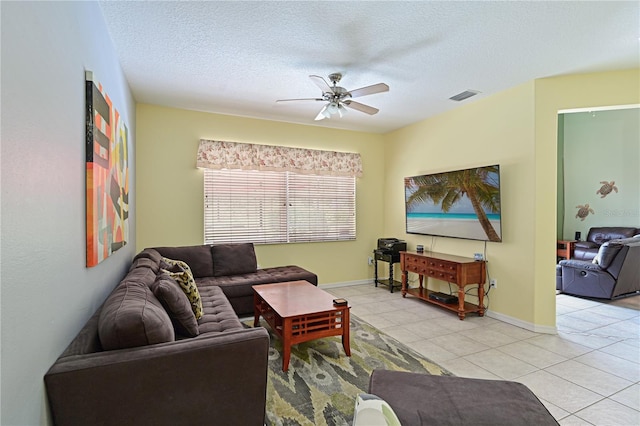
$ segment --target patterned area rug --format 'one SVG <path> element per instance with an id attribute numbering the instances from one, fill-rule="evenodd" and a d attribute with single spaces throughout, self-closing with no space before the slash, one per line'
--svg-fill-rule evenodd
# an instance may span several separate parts
<path id="1" fill-rule="evenodd" d="M 272 332 L 268 325 L 261 318 L 261 325 L 265 326 L 271 335 L 267 396 L 267 425 L 314 425 L 351 425 L 356 395 L 367 391 L 371 372 L 375 369 L 382 369 L 419 372 L 438 375 L 452 375 L 434 363 L 423 358 L 411 349 L 351 314 L 350 333 L 351 358 L 345 355 L 340 337 L 329 337 L 299 344 L 292 347 L 289 369 L 285 374 L 282 370 L 281 341 Z M 244 323 L 252 324 L 252 320 Z"/>

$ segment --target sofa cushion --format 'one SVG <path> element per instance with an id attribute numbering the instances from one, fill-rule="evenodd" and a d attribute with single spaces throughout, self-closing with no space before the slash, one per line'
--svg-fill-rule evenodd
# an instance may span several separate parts
<path id="1" fill-rule="evenodd" d="M 102 307 L 98 321 L 98 332 L 101 344 L 104 350 L 113 350 L 175 341 L 173 326 L 170 319 L 164 308 L 154 295 L 146 283 L 135 279 L 130 279 L 128 275 L 109 296 Z"/>
<path id="2" fill-rule="evenodd" d="M 149 259 L 153 261 L 157 264 L 159 264 L 162 257 L 162 256 L 159 252 L 154 249 L 146 248 L 135 256 L 133 260 L 135 261 L 136 260 L 140 258 L 144 258 Z"/>
<path id="3" fill-rule="evenodd" d="M 587 241 L 578 241 L 574 243 L 574 247 L 577 248 L 591 249 L 600 247 L 599 246 L 599 245 L 593 242 Z"/>
<path id="4" fill-rule="evenodd" d="M 608 241 L 603 244 L 598 251 L 596 256 L 592 262 L 598 265 L 603 269 L 607 269 L 611 264 L 621 249 L 625 245 L 615 241 Z"/>
<path id="5" fill-rule="evenodd" d="M 149 285 L 156 279 L 156 274 L 153 269 L 148 267 L 142 266 L 143 267 L 130 268 L 129 272 L 123 280 L 134 281 L 140 282 Z"/>
<path id="6" fill-rule="evenodd" d="M 198 325 L 193 311 L 190 302 L 185 293 L 177 282 L 170 277 L 167 273 L 161 272 L 151 286 L 152 292 L 160 302 L 167 312 L 178 334 L 190 337 L 194 337 L 198 335 Z"/>
<path id="7" fill-rule="evenodd" d="M 154 250 L 160 253 L 162 257 L 173 259 L 180 260 L 188 264 L 194 277 L 196 278 L 201 277 L 212 276 L 213 272 L 213 264 L 210 247 L 209 245 L 197 245 L 198 246 L 162 247 L 154 248 Z"/>
<path id="8" fill-rule="evenodd" d="M 221 276 L 245 274 L 256 272 L 257 268 L 257 262 L 254 247 L 252 243 L 242 243 L 240 244 L 221 244 L 211 246 L 211 251 L 213 262 L 213 276 Z"/>
<path id="9" fill-rule="evenodd" d="M 159 269 L 159 263 L 155 262 L 148 258 L 139 257 L 141 258 L 134 258 L 134 259 L 130 267 L 129 271 L 132 271 L 137 268 L 147 268 L 151 270 L 155 275 Z"/>
<path id="10" fill-rule="evenodd" d="M 203 316 L 198 321 L 198 326 L 200 334 L 220 332 L 226 332 L 236 330 L 242 330 L 243 326 L 228 300 L 220 288 L 215 286 L 206 287 L 201 289 L 201 294 L 203 305 Z"/>
<path id="11" fill-rule="evenodd" d="M 589 231 L 586 240 L 594 242 L 597 244 L 601 245 L 606 242 L 612 240 L 632 237 L 633 235 L 637 233 L 637 228 L 631 227 L 592 227 Z"/>
<path id="12" fill-rule="evenodd" d="M 203 313 L 202 308 L 202 301 L 192 273 L 188 264 L 184 261 L 171 259 L 163 257 L 162 261 L 170 265 L 171 269 L 161 269 L 165 272 L 180 285 L 188 298 L 196 319 L 201 318 Z"/>
<path id="13" fill-rule="evenodd" d="M 223 291 L 226 297 L 230 299 L 237 297 L 249 296 L 253 296 L 253 285 L 292 281 L 305 280 L 317 286 L 317 276 L 314 274 L 300 267 L 293 265 L 286 266 L 260 269 L 253 273 L 215 277 L 204 277 L 196 280 L 197 285 L 201 289 L 208 286 L 219 286 Z"/>
<path id="14" fill-rule="evenodd" d="M 317 286 L 318 280 L 316 275 L 298 266 L 289 265 L 288 266 L 258 269 L 255 273 L 215 277 L 206 277 L 195 279 L 200 291 L 210 286 L 219 286 L 229 300 L 235 312 L 239 315 L 253 314 L 253 285 L 292 281 L 305 280 Z"/>

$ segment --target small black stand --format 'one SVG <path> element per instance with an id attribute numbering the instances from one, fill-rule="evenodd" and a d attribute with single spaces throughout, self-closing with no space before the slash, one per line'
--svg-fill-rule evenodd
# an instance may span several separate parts
<path id="1" fill-rule="evenodd" d="M 393 279 L 393 263 L 400 263 L 400 255 L 398 252 L 392 253 L 386 253 L 382 250 L 373 250 L 374 256 L 374 282 L 376 287 L 380 284 L 384 285 L 389 286 L 391 294 L 393 291 L 394 287 L 400 288 L 402 287 L 402 283 Z M 389 263 L 389 279 L 384 279 L 382 280 L 378 279 L 378 261 L 381 261 Z"/>

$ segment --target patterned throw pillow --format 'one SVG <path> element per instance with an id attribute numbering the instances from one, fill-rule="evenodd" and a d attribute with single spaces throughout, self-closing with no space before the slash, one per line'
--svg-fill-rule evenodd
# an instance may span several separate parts
<path id="1" fill-rule="evenodd" d="M 201 298 L 192 273 L 188 264 L 182 261 L 165 258 L 163 256 L 162 261 L 171 267 L 167 269 L 163 269 L 166 273 L 178 283 L 188 297 L 190 303 L 196 319 L 200 319 L 203 315 L 203 308 Z"/>

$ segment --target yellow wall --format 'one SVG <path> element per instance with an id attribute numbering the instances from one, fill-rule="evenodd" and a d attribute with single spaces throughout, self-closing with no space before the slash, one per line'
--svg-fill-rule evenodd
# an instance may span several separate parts
<path id="1" fill-rule="evenodd" d="M 260 267 L 279 266 L 295 264 L 315 272 L 319 277 L 320 284 L 339 283 L 366 279 L 373 276 L 373 268 L 366 264 L 383 227 L 384 139 L 381 135 L 292 124 L 168 108 L 138 103 L 136 136 L 137 206 L 138 217 L 136 237 L 138 251 L 146 247 L 203 244 L 203 173 L 195 167 L 197 149 L 200 138 L 361 153 L 364 173 L 357 181 L 356 189 L 357 201 L 357 241 L 302 244 L 281 244 L 255 246 Z"/>
<path id="2" fill-rule="evenodd" d="M 261 267 L 296 264 L 318 273 L 321 285 L 371 279 L 374 269 L 365 263 L 380 236 L 393 236 L 407 239 L 410 250 L 420 243 L 437 251 L 465 256 L 486 252 L 490 277 L 498 279 L 498 288 L 490 293 L 489 308 L 493 315 L 539 331 L 553 331 L 555 324 L 555 279 L 557 110 L 582 107 L 632 104 L 640 102 L 640 73 L 636 70 L 567 76 L 532 81 L 489 97 L 465 104 L 454 110 L 385 135 L 370 134 L 166 108 L 141 104 L 137 108 L 137 250 L 151 246 L 202 244 L 203 203 L 202 172 L 194 167 L 199 138 L 357 152 L 363 155 L 364 176 L 357 181 L 357 241 L 347 242 L 256 246 L 256 251 Z M 502 244 L 474 241 L 405 234 L 403 178 L 427 172 L 442 171 L 497 163 L 501 165 Z M 446 286 L 443 282 L 433 282 L 431 287 Z"/>
<path id="3" fill-rule="evenodd" d="M 485 242 L 409 234 L 405 233 L 403 178 L 419 174 L 495 164 L 501 164 L 502 243 L 486 243 L 486 255 L 490 277 L 498 279 L 498 288 L 490 293 L 490 308 L 508 316 L 527 320 L 533 317 L 531 302 L 533 295 L 532 281 L 533 273 L 533 226 L 535 209 L 532 194 L 534 190 L 534 148 L 533 83 L 528 83 L 488 98 L 463 105 L 457 109 L 413 125 L 387 135 L 386 168 L 386 193 L 389 200 L 385 214 L 385 234 L 404 236 L 413 251 L 418 243 L 434 251 L 472 257 L 475 252 L 485 253 Z M 448 290 L 445 282 L 429 281 L 430 288 Z M 476 302 L 475 298 L 469 296 L 469 301 Z"/>
<path id="4" fill-rule="evenodd" d="M 490 310 L 498 316 L 541 331 L 551 331 L 555 325 L 555 275 L 557 116 L 558 110 L 583 107 L 636 104 L 640 101 L 640 76 L 637 70 L 566 76 L 532 81 L 490 97 L 467 104 L 449 112 L 402 129 L 387 135 L 385 193 L 388 200 L 385 211 L 385 234 L 405 236 L 412 250 L 418 243 L 437 251 L 467 256 L 484 251 L 484 243 L 457 239 L 411 235 L 404 233 L 403 177 L 424 173 L 499 163 L 501 167 L 503 243 L 486 243 L 486 253 L 490 277 L 498 279 L 498 288 L 490 293 Z M 436 289 L 445 283 L 434 282 L 429 285 Z"/>
<path id="5" fill-rule="evenodd" d="M 556 165 L 557 151 L 557 133 L 558 111 L 565 109 L 636 104 L 640 103 L 640 69 L 575 75 L 535 80 L 535 190 L 536 208 L 535 219 L 534 286 L 535 292 L 533 302 L 534 317 L 527 320 L 539 324 L 553 324 L 555 320 L 555 302 L 554 293 L 548 287 L 548 282 L 553 282 L 554 276 L 556 228 L 556 217 L 557 201 L 555 192 L 557 183 Z"/>

